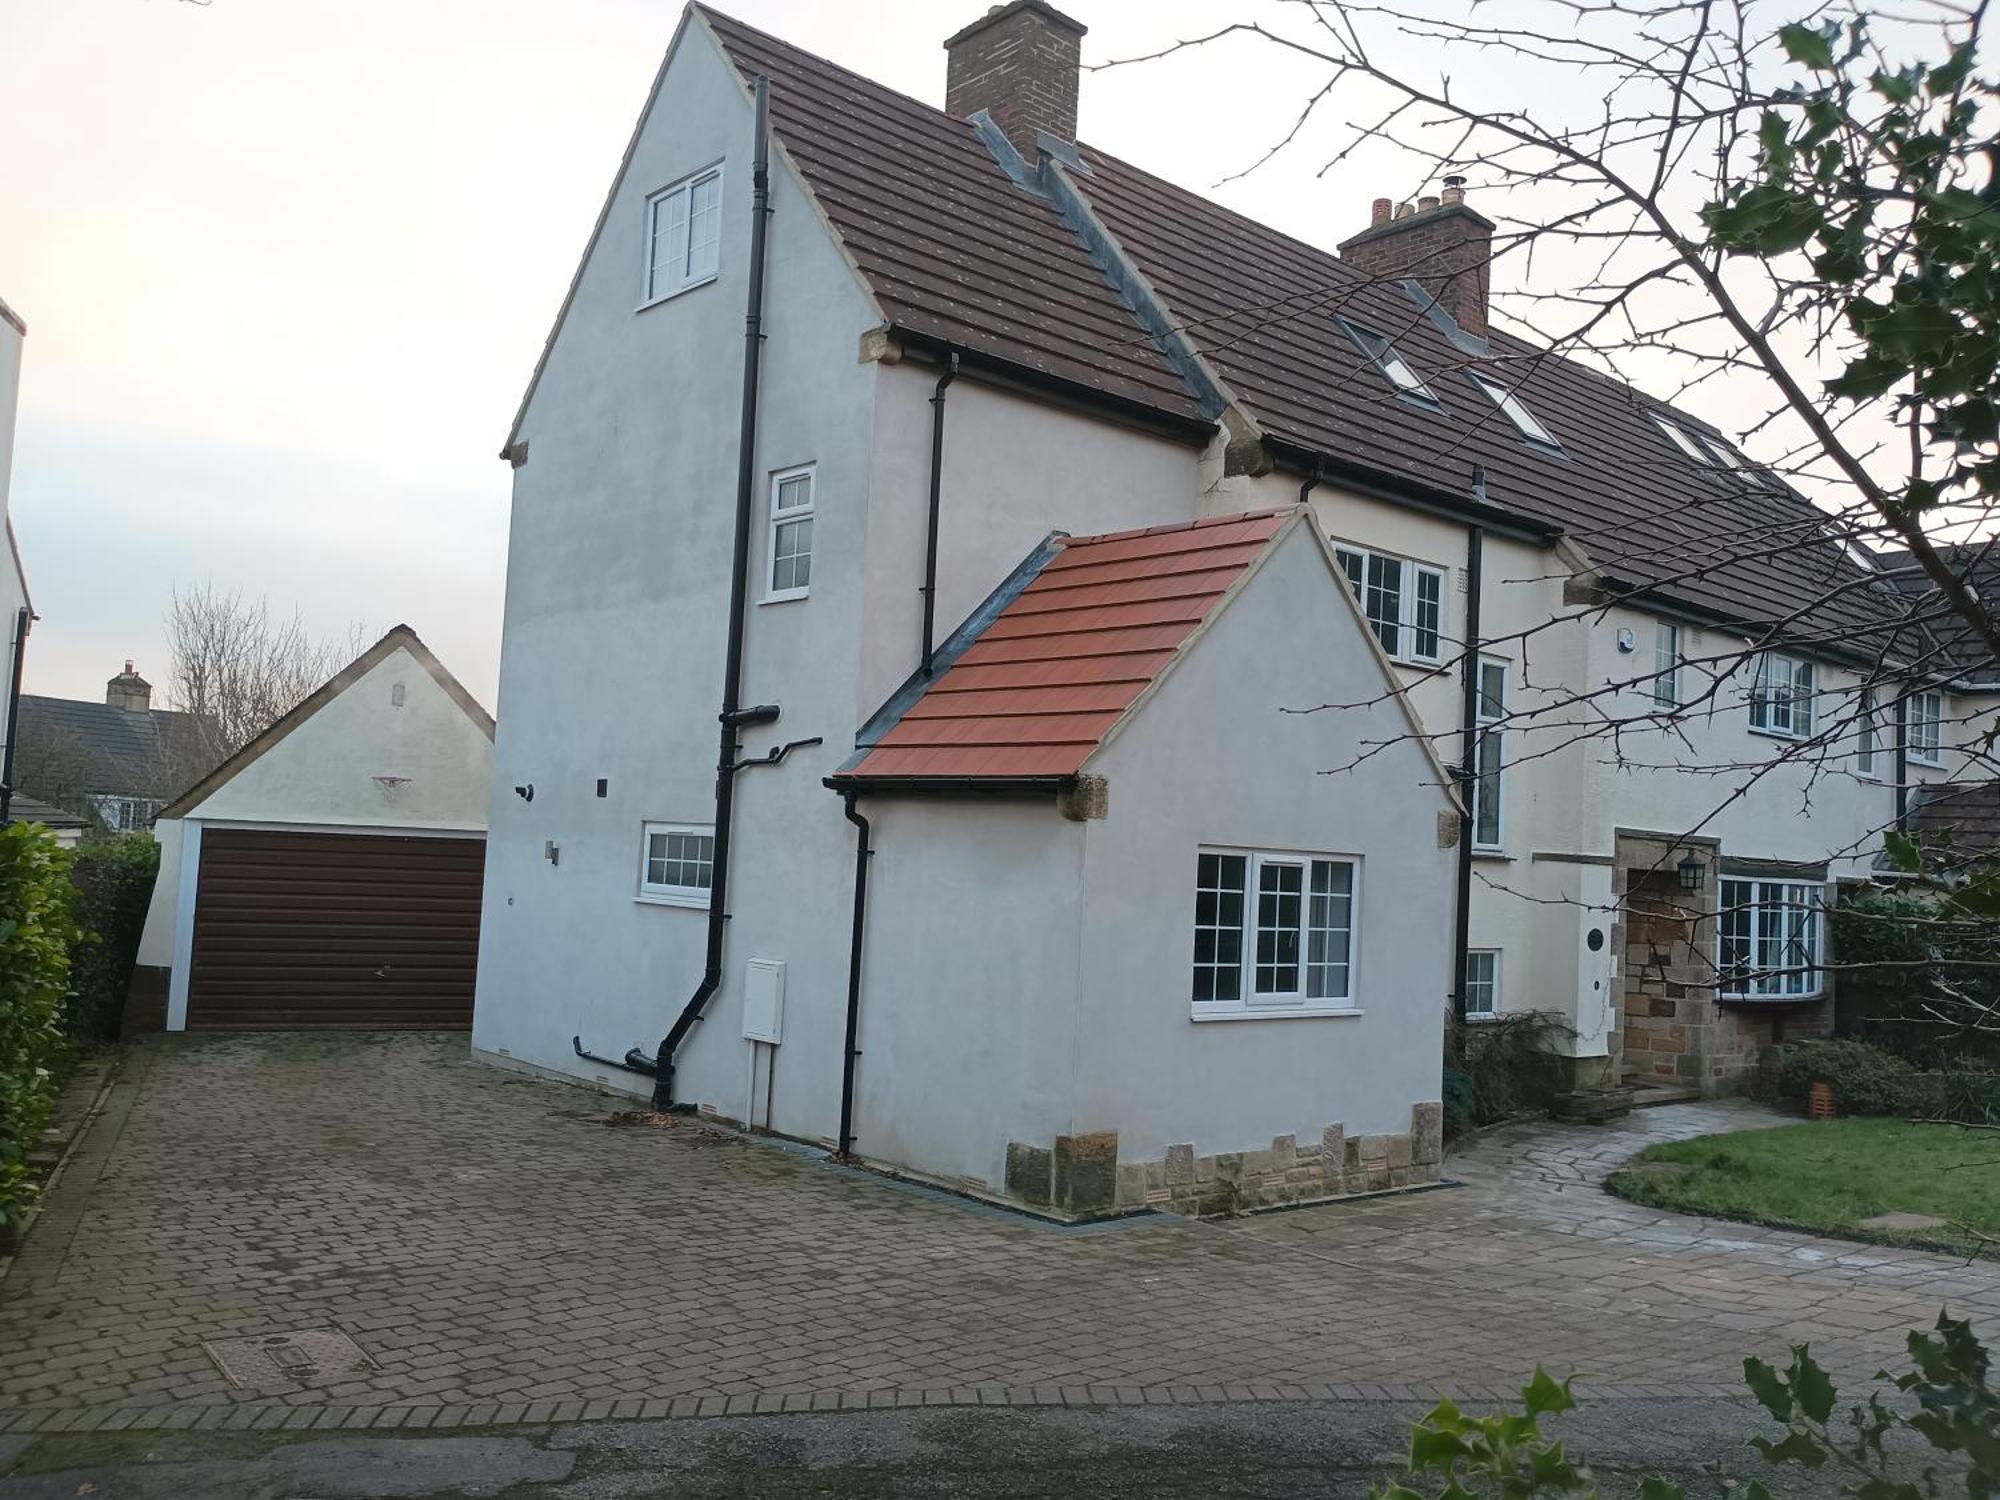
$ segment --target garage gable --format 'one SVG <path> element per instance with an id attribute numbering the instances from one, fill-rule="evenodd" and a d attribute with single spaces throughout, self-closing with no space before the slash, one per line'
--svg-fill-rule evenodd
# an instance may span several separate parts
<path id="1" fill-rule="evenodd" d="M 400 625 L 162 812 L 162 819 L 482 831 L 486 826 L 494 722 L 407 625 Z"/>

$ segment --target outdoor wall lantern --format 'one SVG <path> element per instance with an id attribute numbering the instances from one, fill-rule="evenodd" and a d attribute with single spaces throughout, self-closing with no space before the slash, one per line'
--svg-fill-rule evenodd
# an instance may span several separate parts
<path id="1" fill-rule="evenodd" d="M 1705 862 L 1692 853 L 1688 853 L 1679 863 L 1677 867 L 1680 890 L 1689 893 L 1699 892 L 1704 884 L 1706 869 Z"/>

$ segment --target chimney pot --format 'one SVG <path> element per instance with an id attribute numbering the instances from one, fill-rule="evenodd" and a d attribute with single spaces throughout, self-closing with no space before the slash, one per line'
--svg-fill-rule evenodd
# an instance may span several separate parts
<path id="1" fill-rule="evenodd" d="M 1395 212 L 1395 218 L 1399 220 L 1412 216 L 1414 206 L 1406 200 L 1398 205 Z"/>
<path id="2" fill-rule="evenodd" d="M 1420 212 L 1428 213 L 1438 208 L 1440 203 L 1439 197 L 1431 195 L 1420 198 L 1418 206 Z"/>
<path id="3" fill-rule="evenodd" d="M 1370 226 L 1340 245 L 1341 257 L 1358 272 L 1374 281 L 1416 280 L 1465 333 L 1484 338 L 1489 330 L 1488 306 L 1493 224 L 1464 202 L 1464 177 L 1454 174 L 1443 179 L 1443 197 L 1424 195 L 1415 203 L 1401 202 L 1385 220 L 1383 199 L 1373 204 Z"/>
<path id="4" fill-rule="evenodd" d="M 1465 196 L 1465 177 L 1454 174 L 1443 178 L 1443 201 L 1447 204 L 1463 203 Z"/>
<path id="5" fill-rule="evenodd" d="M 1042 0 L 1008 0 L 949 38 L 944 44 L 948 55 L 946 111 L 963 118 L 984 110 L 1019 151 L 1032 162 L 1037 158 L 1036 132 L 1042 131 L 1071 143 L 1076 139 L 1080 68 L 1080 44 L 1087 28 Z"/>
<path id="6" fill-rule="evenodd" d="M 1389 198 L 1376 198 L 1373 202 L 1371 210 L 1371 226 L 1378 226 L 1390 222 L 1393 204 Z"/>

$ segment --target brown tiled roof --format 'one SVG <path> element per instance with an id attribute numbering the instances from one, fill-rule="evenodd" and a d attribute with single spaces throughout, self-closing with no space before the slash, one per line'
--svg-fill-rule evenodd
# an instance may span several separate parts
<path id="1" fill-rule="evenodd" d="M 1950 609 L 1936 587 L 1905 549 L 1882 549 L 1877 554 L 1878 566 L 1915 609 L 1936 644 L 1925 665 L 1967 681 L 1990 682 L 2000 678 L 2000 664 L 1977 632 Z M 1955 575 L 1970 584 L 1990 609 L 2000 598 L 2000 539 L 1988 538 L 1961 544 L 1938 544 L 1936 550 Z"/>
<path id="2" fill-rule="evenodd" d="M 2000 855 L 2000 781 L 1962 784 L 1935 784 L 1914 790 L 1909 817 L 1911 832 L 1927 851 L 1948 861 L 1955 859 L 1966 861 L 1989 860 Z"/>
<path id="3" fill-rule="evenodd" d="M 1077 240 L 1045 203 L 1015 187 L 969 124 L 697 4 L 746 82 L 759 73 L 770 77 L 773 129 L 799 168 L 893 326 L 1141 404 L 1177 418 L 1199 420 L 1197 404 L 1171 363 L 1137 332 L 1130 313 Z"/>
<path id="4" fill-rule="evenodd" d="M 1046 779 L 1075 776 L 1107 733 L 1175 656 L 1295 512 L 1265 512 L 1188 524 L 1060 540 L 1055 553 L 844 777 L 862 781 L 960 781 Z"/>
<path id="5" fill-rule="evenodd" d="M 1783 625 L 1811 605 L 1811 627 L 1833 640 L 1884 629 L 1907 608 L 1826 534 L 1828 516 L 1792 492 L 1762 490 L 1685 457 L 1648 416 L 1666 406 L 1582 365 L 1503 334 L 1493 336 L 1487 362 L 1562 443 L 1560 456 L 1529 444 L 1465 372 L 1481 361 L 1456 344 L 1399 286 L 1369 282 L 1339 259 L 1086 146 L 1074 183 L 1216 373 L 1268 436 L 1305 463 L 1315 454 L 1400 486 L 1472 500 L 1472 468 L 1484 467 L 1493 504 L 1540 530 L 1566 532 L 1613 580 L 1746 625 Z M 1049 202 L 1016 186 L 969 124 L 696 4 L 743 76 L 769 75 L 775 128 L 895 328 L 1001 359 L 1184 419 L 1200 416 L 1198 400 Z M 1334 323 L 1342 313 L 1391 335 L 1443 408 L 1424 411 L 1399 398 Z"/>

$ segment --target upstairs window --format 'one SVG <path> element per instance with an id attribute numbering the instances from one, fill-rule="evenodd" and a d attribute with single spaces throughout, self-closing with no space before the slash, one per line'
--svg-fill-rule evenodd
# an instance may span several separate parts
<path id="1" fill-rule="evenodd" d="M 812 565 L 815 471 L 810 465 L 773 474 L 771 486 L 769 529 L 769 572 L 766 602 L 803 598 L 809 593 Z"/>
<path id="2" fill-rule="evenodd" d="M 1876 776 L 1876 760 L 1878 749 L 1878 719 L 1875 695 L 1871 690 L 1863 690 L 1857 712 L 1857 731 L 1856 767 L 1858 775 L 1872 779 Z"/>
<path id="3" fill-rule="evenodd" d="M 1816 884 L 1727 878 L 1720 881 L 1719 946 L 1720 992 L 1727 997 L 1751 999 L 1802 999 L 1820 994 L 1822 951 L 1822 891 Z"/>
<path id="4" fill-rule="evenodd" d="M 1472 374 L 1471 378 L 1513 423 L 1529 442 L 1560 452 L 1561 444 L 1533 414 L 1512 390 L 1481 375 Z"/>
<path id="5" fill-rule="evenodd" d="M 1661 619 L 1655 626 L 1654 676 L 1651 695 L 1656 707 L 1662 709 L 1675 709 L 1681 706 L 1680 681 L 1680 642 L 1678 625 Z"/>
<path id="6" fill-rule="evenodd" d="M 1192 1013 L 1198 1018 L 1263 1011 L 1334 1011 L 1352 1008 L 1358 865 L 1348 859 L 1283 853 L 1202 849 L 1198 854 L 1193 956 Z"/>
<path id="7" fill-rule="evenodd" d="M 1438 405 L 1436 398 L 1427 385 L 1413 370 L 1386 336 L 1375 330 L 1343 319 L 1341 325 L 1360 350 L 1374 363 L 1398 394 L 1434 408 Z"/>
<path id="8" fill-rule="evenodd" d="M 708 907 L 713 880 L 714 836 L 711 826 L 647 823 L 643 829 L 639 882 L 639 899 L 660 904 Z"/>
<path id="9" fill-rule="evenodd" d="M 1785 738 L 1801 739 L 1811 734 L 1813 725 L 1814 667 L 1810 661 L 1767 651 L 1758 658 L 1750 705 L 1750 723 L 1754 730 Z"/>
<path id="10" fill-rule="evenodd" d="M 1507 664 L 1501 660 L 1481 659 L 1478 670 L 1474 779 L 1471 788 L 1472 846 L 1479 851 L 1499 851 L 1503 846 L 1503 821 L 1504 722 L 1506 715 Z"/>
<path id="11" fill-rule="evenodd" d="M 1386 653 L 1395 660 L 1431 664 L 1440 661 L 1443 624 L 1444 575 L 1442 569 L 1337 544 L 1335 554 L 1372 628 Z"/>
<path id="12" fill-rule="evenodd" d="M 1907 756 L 1910 762 L 1928 767 L 1941 767 L 1941 741 L 1942 697 L 1938 691 L 1922 691 L 1909 696 L 1906 718 L 1906 734 Z"/>
<path id="13" fill-rule="evenodd" d="M 717 271 L 720 231 L 721 167 L 706 170 L 651 196 L 647 202 L 647 252 L 642 305 L 648 305 L 715 278 Z"/>
<path id="14" fill-rule="evenodd" d="M 1498 1015 L 1500 949 L 1475 949 L 1468 951 L 1464 988 L 1465 1013 L 1469 1020 L 1490 1019 Z"/>

